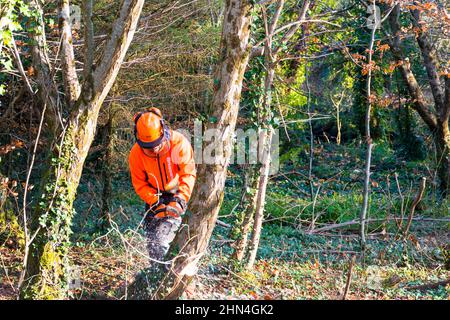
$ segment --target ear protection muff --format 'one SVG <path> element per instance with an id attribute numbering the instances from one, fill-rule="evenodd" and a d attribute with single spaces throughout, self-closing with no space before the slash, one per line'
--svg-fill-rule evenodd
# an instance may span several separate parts
<path id="1" fill-rule="evenodd" d="M 154 107 L 152 107 L 142 112 L 138 112 L 134 117 L 134 122 L 135 124 L 134 129 L 134 133 L 136 141 L 142 148 L 151 149 L 159 145 L 165 139 L 170 142 L 170 128 L 166 125 L 161 112 L 160 110 Z M 160 118 L 160 122 L 163 129 L 163 133 L 161 137 L 156 140 L 152 142 L 144 142 L 138 139 L 137 132 L 137 123 L 140 118 L 143 114 L 148 113 L 148 112 L 152 113 L 156 115 Z"/>

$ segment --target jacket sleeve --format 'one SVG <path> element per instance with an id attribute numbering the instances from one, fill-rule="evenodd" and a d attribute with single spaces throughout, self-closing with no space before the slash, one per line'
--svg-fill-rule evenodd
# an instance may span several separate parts
<path id="1" fill-rule="evenodd" d="M 196 171 L 193 150 L 191 145 L 187 139 L 182 139 L 181 157 L 182 161 L 178 164 L 179 170 L 179 187 L 177 195 L 184 199 L 187 203 L 191 197 L 192 191 L 194 187 L 196 179 Z"/>
<path id="2" fill-rule="evenodd" d="M 148 178 L 146 173 L 141 159 L 139 155 L 134 148 L 130 151 L 129 160 L 130 172 L 133 186 L 136 192 L 143 201 L 150 205 L 158 201 L 157 190 L 149 185 L 147 180 Z"/>

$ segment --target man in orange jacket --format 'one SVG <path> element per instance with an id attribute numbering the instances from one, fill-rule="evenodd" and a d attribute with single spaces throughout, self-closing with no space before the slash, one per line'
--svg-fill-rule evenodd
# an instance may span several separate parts
<path id="1" fill-rule="evenodd" d="M 181 217 L 184 213 L 195 183 L 196 173 L 192 147 L 189 141 L 180 133 L 171 130 L 165 123 L 160 110 L 156 108 L 151 108 L 145 111 L 137 113 L 134 117 L 136 142 L 130 152 L 129 161 L 132 183 L 136 192 L 146 204 L 145 228 L 148 240 L 149 258 L 159 261 L 163 260 L 174 237 L 181 223 Z"/>

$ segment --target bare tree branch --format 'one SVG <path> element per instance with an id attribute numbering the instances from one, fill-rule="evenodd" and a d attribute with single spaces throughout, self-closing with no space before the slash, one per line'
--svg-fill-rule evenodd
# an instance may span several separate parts
<path id="1" fill-rule="evenodd" d="M 268 32 L 269 36 L 272 36 L 277 25 L 285 2 L 284 0 L 280 0 L 277 4 L 276 10 L 271 22 Z"/>
<path id="2" fill-rule="evenodd" d="M 92 69 L 93 65 L 94 55 L 94 28 L 92 20 L 93 9 L 93 5 L 92 0 L 83 0 L 83 9 L 82 11 L 84 23 L 84 40 L 85 38 L 84 47 L 84 52 L 85 56 L 84 65 L 84 79 L 86 80 L 91 74 Z"/>
<path id="3" fill-rule="evenodd" d="M 46 105 L 50 112 L 47 113 L 46 122 L 51 130 L 56 130 L 58 120 L 58 106 L 59 96 L 56 84 L 54 82 L 52 76 L 50 60 L 47 53 L 47 44 L 45 32 L 45 27 L 43 19 L 43 13 L 36 19 L 37 27 L 34 29 L 30 29 L 29 35 L 32 40 L 31 52 L 32 54 L 33 65 L 36 70 L 36 79 L 38 86 L 38 93 L 43 105 Z M 43 9 L 37 0 L 30 0 L 28 4 L 34 7 L 38 12 L 43 12 Z"/>
<path id="4" fill-rule="evenodd" d="M 139 16 L 143 6 L 144 0 L 125 0 L 122 5 L 118 19 L 115 22 L 112 29 L 113 31 L 104 51 L 101 64 L 99 66 L 95 71 L 93 77 L 93 83 L 91 88 L 87 87 L 87 95 L 100 95 L 99 103 L 103 101 L 110 89 L 120 68 L 122 62 L 135 32 Z"/>
<path id="5" fill-rule="evenodd" d="M 70 7 L 69 0 L 59 0 L 59 27 L 61 34 L 61 55 L 65 94 L 66 94 L 66 100 L 69 106 L 72 107 L 74 103 L 78 98 L 80 93 L 80 86 L 76 72 L 74 51 L 73 46 L 72 31 L 70 23 Z"/>
<path id="6" fill-rule="evenodd" d="M 415 210 L 418 204 L 422 199 L 424 192 L 426 184 L 426 178 L 422 176 L 421 182 L 418 193 L 417 194 L 411 206 L 410 212 L 404 232 L 404 238 L 406 239 L 407 236 L 412 222 Z"/>
<path id="7" fill-rule="evenodd" d="M 12 35 L 13 52 L 19 72 L 20 73 L 22 78 L 25 83 L 27 89 L 30 94 L 33 95 L 35 94 L 33 90 L 29 80 L 25 72 L 16 43 L 14 37 Z"/>
<path id="8" fill-rule="evenodd" d="M 422 28 L 423 28 L 421 19 L 419 10 L 415 9 L 416 10 L 411 10 L 413 24 L 416 28 L 418 33 L 417 42 L 421 51 L 428 77 L 429 82 L 431 89 L 435 102 L 435 107 L 436 111 L 440 112 L 444 107 L 444 94 L 437 69 L 438 63 L 436 59 L 436 53 Z"/>

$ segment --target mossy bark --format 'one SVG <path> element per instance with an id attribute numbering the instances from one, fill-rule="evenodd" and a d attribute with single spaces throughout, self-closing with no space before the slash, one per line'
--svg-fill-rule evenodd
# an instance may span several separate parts
<path id="1" fill-rule="evenodd" d="M 30 237 L 36 236 L 30 245 L 27 261 L 25 277 L 20 289 L 20 297 L 24 299 L 61 299 L 67 297 L 67 275 L 68 261 L 67 255 L 70 242 L 71 224 L 73 213 L 73 204 L 87 153 L 93 139 L 98 112 L 94 114 L 88 107 L 80 107 L 81 112 L 77 112 L 71 117 L 69 125 L 64 134 L 60 149 L 56 148 L 49 160 L 47 171 L 43 178 L 41 196 L 33 213 L 30 229 Z"/>
<path id="2" fill-rule="evenodd" d="M 20 247 L 23 247 L 25 240 L 24 231 L 22 227 L 19 222 L 19 219 L 10 200 L 9 195 L 8 186 L 9 184 L 7 179 L 0 173 L 0 245 L 12 245 Z"/>
<path id="3" fill-rule="evenodd" d="M 259 175 L 259 166 L 255 165 L 250 165 L 245 172 L 245 181 L 243 191 L 243 196 L 241 209 L 237 215 L 237 220 L 232 231 L 232 237 L 235 241 L 233 244 L 234 250 L 232 256 L 238 263 L 242 262 L 244 258 L 248 244 L 248 239 L 254 215 L 256 204 L 256 198 Z"/>

